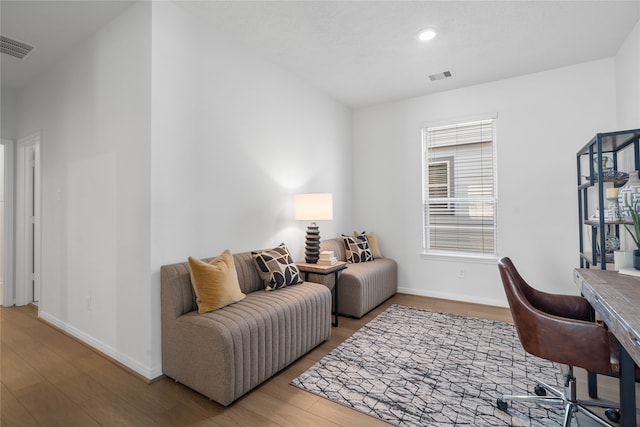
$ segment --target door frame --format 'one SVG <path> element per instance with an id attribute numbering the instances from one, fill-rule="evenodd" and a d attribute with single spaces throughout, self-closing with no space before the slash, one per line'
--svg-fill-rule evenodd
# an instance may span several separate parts
<path id="1" fill-rule="evenodd" d="M 16 213 L 15 222 L 16 226 L 15 247 L 15 292 L 14 301 L 16 305 L 24 305 L 39 301 L 41 281 L 41 212 L 40 150 L 41 131 L 27 137 L 19 139 L 17 144 L 16 177 Z"/>
<path id="2" fill-rule="evenodd" d="M 15 287 L 14 274 L 14 196 L 14 182 L 15 144 L 13 140 L 2 138 L 0 143 L 4 148 L 4 210 L 3 239 L 2 243 L 3 247 L 3 257 L 2 298 L 0 301 L 0 305 L 5 306 L 10 306 L 14 304 Z"/>

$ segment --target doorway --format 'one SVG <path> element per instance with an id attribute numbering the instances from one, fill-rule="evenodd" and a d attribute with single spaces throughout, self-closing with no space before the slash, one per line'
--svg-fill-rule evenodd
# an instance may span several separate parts
<path id="1" fill-rule="evenodd" d="M 31 136 L 18 140 L 17 147 L 16 170 L 16 219 L 15 254 L 16 260 L 14 305 L 38 304 L 40 300 L 40 247 L 41 243 L 40 218 L 40 132 Z"/>

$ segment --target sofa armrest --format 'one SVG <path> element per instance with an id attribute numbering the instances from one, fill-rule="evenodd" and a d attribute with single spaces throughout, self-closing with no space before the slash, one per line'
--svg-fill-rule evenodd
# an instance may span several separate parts
<path id="1" fill-rule="evenodd" d="M 199 392 L 224 405 L 230 404 L 235 399 L 235 362 L 234 345 L 229 345 L 234 339 L 233 332 L 228 326 L 208 317 L 200 315 L 195 311 L 181 316 L 176 319 L 171 327 L 163 336 L 162 344 L 163 348 L 163 372 L 170 377 L 189 386 Z"/>

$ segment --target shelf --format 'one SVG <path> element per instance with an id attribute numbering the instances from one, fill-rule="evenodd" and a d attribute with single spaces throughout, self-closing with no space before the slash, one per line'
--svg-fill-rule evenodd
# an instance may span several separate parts
<path id="1" fill-rule="evenodd" d="M 606 183 L 613 183 L 616 188 L 622 187 L 628 180 L 628 178 L 626 179 L 615 179 L 611 178 L 609 179 L 605 178 L 603 182 Z M 577 190 L 582 190 L 586 188 L 594 187 L 598 182 L 598 180 L 594 180 L 593 184 L 592 184 L 588 181 L 579 185 Z"/>
<path id="2" fill-rule="evenodd" d="M 584 253 L 580 253 L 580 256 L 591 265 L 593 266 L 597 266 L 600 262 L 600 256 L 597 257 L 595 263 L 593 263 L 592 253 L 588 252 L 582 252 Z M 608 261 L 607 260 L 606 265 L 614 265 L 614 261 Z"/>
<path id="3" fill-rule="evenodd" d="M 620 131 L 616 132 L 600 133 L 593 137 L 578 153 L 580 155 L 588 155 L 590 151 L 589 147 L 595 145 L 599 136 L 602 144 L 602 152 L 605 153 L 618 151 L 628 146 L 640 138 L 640 129 L 631 129 L 633 130 Z"/>
<path id="4" fill-rule="evenodd" d="M 600 251 L 607 247 L 607 230 L 604 226 L 614 225 L 613 229 L 608 228 L 618 239 L 624 231 L 620 229 L 620 225 L 626 226 L 634 224 L 629 220 L 606 221 L 608 208 L 605 190 L 612 185 L 616 187 L 622 187 L 628 180 L 621 171 L 614 172 L 619 166 L 626 163 L 619 161 L 626 160 L 630 155 L 634 162 L 634 170 L 640 170 L 640 129 L 629 130 L 596 134 L 577 154 L 577 168 L 579 228 L 579 247 L 583 250 L 580 254 L 580 264 L 595 267 L 606 270 L 613 267 L 613 260 L 602 263 L 602 253 L 594 258 L 594 252 Z M 604 161 L 597 161 L 604 158 L 605 153 L 612 161 L 612 170 L 603 171 Z M 600 207 L 598 216 L 590 216 L 591 209 Z M 588 166 L 583 170 L 586 161 Z M 591 252 L 583 252 L 588 248 Z M 591 228 L 590 233 L 586 226 Z"/>
<path id="5" fill-rule="evenodd" d="M 604 225 L 633 225 L 633 221 L 605 221 Z M 595 227 L 600 226 L 600 224 L 599 220 L 593 219 L 588 219 L 590 220 L 585 220 L 583 224 L 593 226 Z"/>

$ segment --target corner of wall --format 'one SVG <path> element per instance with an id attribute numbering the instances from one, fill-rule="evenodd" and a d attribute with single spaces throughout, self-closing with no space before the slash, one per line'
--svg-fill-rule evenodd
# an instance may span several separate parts
<path id="1" fill-rule="evenodd" d="M 615 57 L 616 91 L 617 125 L 619 129 L 627 129 L 640 128 L 640 19 L 620 47 Z"/>

